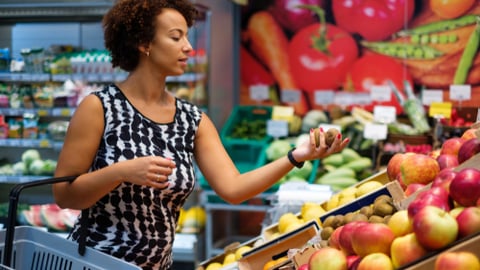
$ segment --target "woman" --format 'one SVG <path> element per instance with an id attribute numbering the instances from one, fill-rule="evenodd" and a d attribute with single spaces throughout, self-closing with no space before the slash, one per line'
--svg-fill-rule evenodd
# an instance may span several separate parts
<path id="1" fill-rule="evenodd" d="M 290 152 L 290 160 L 286 157 L 241 175 L 222 145 L 217 131 L 210 118 L 197 107 L 176 97 L 166 90 L 166 77 L 184 74 L 192 47 L 188 40 L 188 29 L 192 26 L 196 12 L 189 0 L 119 0 L 105 16 L 103 22 L 106 48 L 111 52 L 112 64 L 129 72 L 129 76 L 121 83 L 108 85 L 103 89 L 84 98 L 72 118 L 59 158 L 55 177 L 79 175 L 74 182 L 55 184 L 53 188 L 54 196 L 58 205 L 65 208 L 82 209 L 82 213 L 69 238 L 79 243 L 79 247 L 89 246 L 147 269 L 169 269 L 172 264 L 172 247 L 179 211 L 195 185 L 194 160 L 210 185 L 225 201 L 236 204 L 263 192 L 299 163 L 308 160 L 321 158 L 343 149 L 349 141 L 339 136 L 331 147 L 326 147 L 323 132 L 320 146 L 316 148 L 312 132 L 309 141 Z"/>

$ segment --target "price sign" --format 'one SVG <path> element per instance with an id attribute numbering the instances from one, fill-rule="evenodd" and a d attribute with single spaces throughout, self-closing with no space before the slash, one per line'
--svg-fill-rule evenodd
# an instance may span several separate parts
<path id="1" fill-rule="evenodd" d="M 335 92 L 332 90 L 319 90 L 314 92 L 314 100 L 315 104 L 322 105 L 328 105 L 333 103 L 335 95 Z"/>
<path id="2" fill-rule="evenodd" d="M 294 108 L 289 106 L 273 106 L 272 111 L 272 117 L 270 117 L 274 120 L 285 120 L 287 121 L 291 119 L 294 115 Z"/>
<path id="3" fill-rule="evenodd" d="M 374 106 L 374 112 L 373 110 L 374 119 L 376 122 L 388 124 L 388 123 L 392 123 L 396 121 L 396 108 L 392 106 L 384 106 L 376 105 L 378 106 Z"/>
<path id="4" fill-rule="evenodd" d="M 379 85 L 375 85 L 370 88 L 371 99 L 374 101 L 387 102 L 391 100 L 391 90 L 389 86 Z"/>
<path id="5" fill-rule="evenodd" d="M 450 85 L 449 93 L 450 97 L 450 99 L 459 101 L 468 100 L 471 98 L 471 85 Z"/>
<path id="6" fill-rule="evenodd" d="M 384 140 L 387 138 L 388 128 L 387 130 L 387 125 L 383 124 L 377 124 L 371 123 L 365 125 L 363 134 L 364 138 L 375 140 Z"/>
<path id="7" fill-rule="evenodd" d="M 284 103 L 299 103 L 301 98 L 301 93 L 299 90 L 287 89 L 282 89 L 281 92 L 281 101 Z"/>
<path id="8" fill-rule="evenodd" d="M 266 124 L 267 124 L 266 129 L 267 134 L 275 138 L 286 137 L 288 136 L 288 130 L 289 132 L 288 125 L 288 121 L 282 120 L 268 120 Z"/>
<path id="9" fill-rule="evenodd" d="M 449 119 L 451 118 L 452 108 L 452 103 L 448 102 L 432 102 L 429 108 L 429 116 L 431 117 L 435 117 L 442 116 L 445 118 Z"/>
<path id="10" fill-rule="evenodd" d="M 251 85 L 249 88 L 250 99 L 258 101 L 269 100 L 269 87 L 266 85 Z"/>
<path id="11" fill-rule="evenodd" d="M 426 89 L 422 91 L 422 104 L 428 106 L 433 102 L 443 102 L 443 91 L 441 90 L 430 89 Z"/>

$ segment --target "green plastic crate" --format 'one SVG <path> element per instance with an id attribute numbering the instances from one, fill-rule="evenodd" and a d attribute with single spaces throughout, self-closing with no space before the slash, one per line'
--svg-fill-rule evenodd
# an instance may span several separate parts
<path id="1" fill-rule="evenodd" d="M 235 106 L 220 133 L 222 141 L 226 146 L 235 145 L 258 145 L 262 147 L 273 139 L 272 137 L 266 134 L 266 122 L 271 119 L 272 113 L 272 107 L 266 106 L 252 106 L 242 105 L 240 106 Z M 238 136 L 240 130 L 242 130 L 241 134 L 249 136 Z"/>

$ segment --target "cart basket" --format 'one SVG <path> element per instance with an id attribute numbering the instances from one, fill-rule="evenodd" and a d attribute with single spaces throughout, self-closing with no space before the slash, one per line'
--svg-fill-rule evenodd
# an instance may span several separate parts
<path id="1" fill-rule="evenodd" d="M 71 182 L 78 176 L 66 176 L 68 177 L 51 178 L 23 183 L 14 186 L 10 192 L 8 216 L 6 227 L 4 230 L 0 230 L 0 255 L 3 256 L 3 261 L 0 261 L 0 270 L 8 270 L 12 269 L 21 270 L 93 270 L 109 269 L 137 270 L 142 268 L 89 247 L 87 247 L 83 256 L 78 253 L 78 244 L 72 241 L 66 239 L 61 236 L 48 232 L 43 229 L 31 226 L 15 226 L 17 215 L 17 210 L 19 195 L 23 189 L 37 186 L 57 183 L 62 182 Z"/>

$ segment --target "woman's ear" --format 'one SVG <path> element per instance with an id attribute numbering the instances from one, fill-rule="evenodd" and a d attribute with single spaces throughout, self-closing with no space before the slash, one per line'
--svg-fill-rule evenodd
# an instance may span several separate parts
<path id="1" fill-rule="evenodd" d="M 141 53 L 147 55 L 145 56 L 149 56 L 150 52 L 149 53 L 149 48 L 145 46 L 141 46 L 140 45 L 139 50 Z"/>

